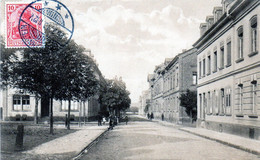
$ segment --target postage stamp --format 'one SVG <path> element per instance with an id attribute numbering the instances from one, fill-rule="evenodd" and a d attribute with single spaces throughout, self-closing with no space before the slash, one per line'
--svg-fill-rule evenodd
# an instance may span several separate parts
<path id="1" fill-rule="evenodd" d="M 32 47 L 43 47 L 44 45 L 44 39 L 42 38 L 43 28 L 43 23 L 42 14 L 41 14 L 36 10 L 41 10 L 42 8 L 42 3 L 40 2 L 34 3 L 32 8 L 29 8 L 25 13 L 24 10 L 28 5 L 30 3 L 21 3 L 9 2 L 5 4 L 6 18 L 6 47 L 9 48 L 24 48 L 29 46 L 24 43 L 24 41 L 26 41 L 31 44 Z M 22 12 L 23 14 L 23 18 L 25 19 L 27 23 L 22 23 L 21 26 L 21 35 L 18 26 L 19 26 L 19 22 Z M 21 36 L 22 34 L 23 38 L 22 40 Z"/>
<path id="2" fill-rule="evenodd" d="M 14 3 L 10 2 L 6 4 L 6 47 L 9 48 L 16 47 L 20 48 L 24 47 L 35 48 L 43 48 L 52 43 L 46 43 L 56 34 L 54 30 L 50 30 L 49 26 L 54 26 L 64 33 L 65 38 L 61 39 L 55 39 L 55 43 L 57 43 L 61 46 L 65 46 L 71 39 L 74 31 L 74 21 L 71 13 L 65 5 L 60 2 L 56 0 L 37 0 L 30 3 Z M 44 33 L 48 29 L 48 34 Z"/>

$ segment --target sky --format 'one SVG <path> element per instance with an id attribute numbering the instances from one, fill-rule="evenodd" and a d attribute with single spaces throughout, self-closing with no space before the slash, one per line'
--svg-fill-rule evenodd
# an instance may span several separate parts
<path id="1" fill-rule="evenodd" d="M 213 7 L 217 6 L 221 6 L 221 0 L 119 0 L 60 0 L 70 11 L 73 17 L 75 25 L 75 29 L 72 38 L 79 44 L 83 45 L 86 49 L 90 49 L 95 58 L 104 77 L 110 79 L 116 76 L 122 78 L 131 94 L 129 95 L 133 103 L 138 102 L 141 93 L 149 88 L 147 80 L 147 75 L 153 73 L 155 66 L 164 62 L 165 58 L 172 58 L 185 49 L 190 49 L 192 45 L 199 37 L 199 24 L 205 21 L 207 15 L 212 15 Z M 4 12 L 3 5 L 5 0 L 0 0 L 1 8 L 1 19 L 0 23 L 1 31 L 0 35 L 4 29 Z"/>

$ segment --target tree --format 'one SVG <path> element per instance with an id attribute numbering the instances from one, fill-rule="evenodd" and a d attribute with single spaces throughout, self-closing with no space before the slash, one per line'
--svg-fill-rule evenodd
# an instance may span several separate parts
<path id="1" fill-rule="evenodd" d="M 0 70 L 0 76 L 1 80 L 0 83 L 0 87 L 1 89 L 5 89 L 8 84 L 9 84 L 11 79 L 9 74 L 13 69 L 14 65 L 18 58 L 16 54 L 15 54 L 17 51 L 17 49 L 9 48 L 5 48 L 5 43 L 3 39 L 3 36 L 0 35 Z"/>
<path id="2" fill-rule="evenodd" d="M 115 112 L 116 115 L 119 116 L 120 111 L 125 110 L 130 107 L 131 101 L 131 100 L 129 97 L 130 93 L 126 89 L 125 83 L 124 83 L 120 77 L 120 79 L 114 78 L 116 79 L 108 80 L 107 81 L 107 85 L 105 89 L 101 94 L 99 98 L 99 100 L 102 106 L 104 106 L 108 107 L 110 112 Z"/>
<path id="3" fill-rule="evenodd" d="M 73 42 L 72 42 L 66 46 L 62 46 L 67 40 L 66 34 L 62 31 L 56 26 L 52 24 L 48 24 L 45 29 L 46 37 L 47 37 L 46 42 L 45 48 L 37 48 L 33 50 L 28 48 L 23 50 L 22 54 L 22 58 L 15 67 L 12 72 L 12 85 L 18 88 L 24 89 L 29 92 L 44 98 L 50 99 L 49 113 L 50 123 L 50 133 L 53 134 L 53 99 L 71 99 L 75 97 L 79 99 L 79 95 L 75 96 L 75 92 L 79 94 L 87 85 L 86 83 L 95 83 L 92 81 L 84 81 L 79 85 L 79 81 L 84 77 L 89 76 L 87 71 L 84 72 L 84 76 L 81 76 L 79 72 L 83 72 L 83 60 L 83 55 L 77 47 L 77 45 Z M 61 94 L 61 91 L 64 91 L 64 94 Z M 86 91 L 82 93 L 86 94 Z M 85 88 L 86 90 L 90 88 Z"/>
<path id="4" fill-rule="evenodd" d="M 68 45 L 68 46 L 63 57 L 59 57 L 63 60 L 59 63 L 66 64 L 61 71 L 63 85 L 60 87 L 55 96 L 56 99 L 62 100 L 66 100 L 69 102 L 68 111 L 68 123 L 67 128 L 70 129 L 70 117 L 71 101 L 73 100 L 80 101 L 84 101 L 89 97 L 95 94 L 98 89 L 98 81 L 94 74 L 94 64 L 93 60 L 89 57 L 87 55 L 83 54 L 84 48 L 77 47 L 79 46 L 73 41 L 71 41 Z"/>
<path id="5" fill-rule="evenodd" d="M 197 119 L 197 92 L 195 91 L 190 91 L 189 89 L 184 93 L 182 93 L 179 99 L 180 99 L 180 105 L 185 108 L 185 111 L 190 118 L 191 116 L 192 121 Z"/>

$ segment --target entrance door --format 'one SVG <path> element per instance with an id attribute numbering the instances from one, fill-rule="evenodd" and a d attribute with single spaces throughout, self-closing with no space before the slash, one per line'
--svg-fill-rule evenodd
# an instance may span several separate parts
<path id="1" fill-rule="evenodd" d="M 44 117 L 49 116 L 49 105 L 50 101 L 49 98 L 45 98 L 45 97 L 41 99 L 41 117 Z"/>

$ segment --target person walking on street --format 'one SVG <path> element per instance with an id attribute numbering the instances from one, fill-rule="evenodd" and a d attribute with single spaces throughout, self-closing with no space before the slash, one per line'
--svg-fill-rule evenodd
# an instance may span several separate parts
<path id="1" fill-rule="evenodd" d="M 111 115 L 109 118 L 109 129 L 108 127 L 109 131 L 111 129 L 112 131 L 113 127 L 114 124 L 113 119 Z"/>
<path id="2" fill-rule="evenodd" d="M 150 117 L 151 119 L 151 121 L 154 117 L 153 112 L 152 112 Z"/>
<path id="3" fill-rule="evenodd" d="M 101 115 L 98 115 L 98 126 L 102 126 L 102 122 L 101 124 L 102 119 Z"/>
<path id="4" fill-rule="evenodd" d="M 163 112 L 161 116 L 162 120 L 163 122 L 164 120 L 164 116 Z"/>
<path id="5" fill-rule="evenodd" d="M 105 125 L 106 119 L 103 115 L 102 122 L 103 120 L 103 125 Z"/>

